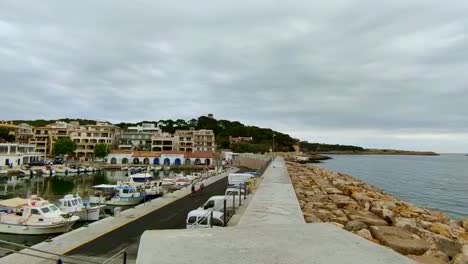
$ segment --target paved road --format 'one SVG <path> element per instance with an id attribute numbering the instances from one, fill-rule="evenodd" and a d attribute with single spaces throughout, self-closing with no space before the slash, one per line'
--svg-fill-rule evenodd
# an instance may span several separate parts
<path id="1" fill-rule="evenodd" d="M 107 258 L 127 247 L 127 250 L 129 259 L 136 259 L 140 237 L 144 231 L 148 230 L 165 229 L 180 229 L 185 228 L 185 220 L 188 212 L 202 205 L 210 197 L 214 195 L 223 195 L 227 185 L 227 177 L 205 187 L 203 193 L 192 196 L 188 196 L 180 199 L 124 226 L 67 253 L 67 255 L 79 255 L 104 258 Z"/>

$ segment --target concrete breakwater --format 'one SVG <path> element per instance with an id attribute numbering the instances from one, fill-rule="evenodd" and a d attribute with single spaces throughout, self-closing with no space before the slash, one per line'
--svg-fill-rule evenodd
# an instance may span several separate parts
<path id="1" fill-rule="evenodd" d="M 400 200 L 348 175 L 334 172 L 325 169 L 287 162 L 288 170 L 305 219 L 308 223 L 329 222 L 375 243 L 391 248 L 396 251 L 407 256 L 420 263 L 468 263 L 468 219 L 459 221 L 451 219 L 445 214 L 428 210 Z"/>

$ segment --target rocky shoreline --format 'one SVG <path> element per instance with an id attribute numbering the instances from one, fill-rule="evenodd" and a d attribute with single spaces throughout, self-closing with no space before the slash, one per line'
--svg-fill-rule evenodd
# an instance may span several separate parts
<path id="1" fill-rule="evenodd" d="M 468 219 L 455 221 L 442 213 L 420 208 L 412 204 L 398 199 L 349 175 L 333 172 L 326 169 L 304 165 L 294 162 L 287 162 L 288 171 L 293 183 L 305 219 L 308 223 L 321 222 L 329 222 L 375 243 L 386 246 L 402 254 L 406 255 L 419 263 L 439 263 L 468 264 Z"/>

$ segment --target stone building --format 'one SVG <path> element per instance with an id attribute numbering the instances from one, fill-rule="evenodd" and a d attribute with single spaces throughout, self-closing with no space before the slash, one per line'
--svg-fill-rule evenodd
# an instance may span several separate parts
<path id="1" fill-rule="evenodd" d="M 98 122 L 94 125 L 81 125 L 74 130 L 70 135 L 70 138 L 77 144 L 77 148 L 75 152 L 75 156 L 80 160 L 89 160 L 93 157 L 94 153 L 94 149 L 97 144 L 107 144 L 110 148 L 117 147 L 118 138 L 120 137 L 120 128 L 111 124 L 107 122 Z"/>

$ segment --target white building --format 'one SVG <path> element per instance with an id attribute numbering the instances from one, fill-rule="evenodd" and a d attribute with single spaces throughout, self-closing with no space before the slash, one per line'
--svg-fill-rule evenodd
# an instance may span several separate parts
<path id="1" fill-rule="evenodd" d="M 42 153 L 36 152 L 35 145 L 31 144 L 9 143 L 0 143 L 0 167 L 16 166 L 20 166 L 25 164 L 29 164 L 30 162 L 35 161 L 43 160 L 46 156 Z"/>
<path id="2" fill-rule="evenodd" d="M 132 164 L 157 165 L 180 166 L 186 166 L 199 165 L 210 166 L 214 164 L 214 154 L 211 152 L 197 152 L 191 153 L 180 151 L 164 151 L 160 152 L 146 151 L 133 151 L 117 150 L 112 152 L 107 156 L 107 160 L 109 164 Z"/>
<path id="3" fill-rule="evenodd" d="M 70 138 L 77 144 L 77 148 L 75 151 L 76 157 L 81 160 L 88 160 L 92 158 L 94 153 L 94 149 L 97 144 L 106 144 L 110 146 L 116 145 L 118 137 L 120 137 L 120 128 L 111 124 L 107 122 L 97 122 L 96 125 L 82 125 L 77 128 L 70 134 Z"/>
<path id="4" fill-rule="evenodd" d="M 151 150 L 152 138 L 153 134 L 160 134 L 162 133 L 161 129 L 157 127 L 152 123 L 144 123 L 140 126 L 128 127 L 127 130 L 121 133 L 120 142 L 118 148 L 122 150 L 147 150 L 147 151 Z"/>

